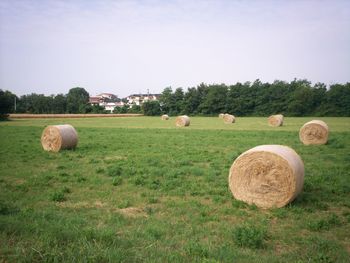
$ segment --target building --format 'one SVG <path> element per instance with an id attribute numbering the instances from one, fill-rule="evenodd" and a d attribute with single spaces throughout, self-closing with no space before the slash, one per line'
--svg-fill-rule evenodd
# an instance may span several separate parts
<path id="1" fill-rule="evenodd" d="M 102 93 L 100 94 L 95 96 L 91 96 L 89 99 L 89 103 L 92 105 L 98 105 L 102 107 L 107 111 L 113 112 L 114 108 L 117 107 L 121 107 L 125 104 L 115 95 L 110 93 Z"/>
<path id="2" fill-rule="evenodd" d="M 126 98 L 127 100 L 127 104 L 131 106 L 132 105 L 141 105 L 145 102 L 150 101 L 155 101 L 159 99 L 160 95 L 161 94 L 132 94 Z"/>
<path id="3" fill-rule="evenodd" d="M 106 100 L 116 100 L 119 98 L 115 95 L 110 93 L 102 93 L 98 95 L 95 97 L 99 97 L 102 98 Z"/>
<path id="4" fill-rule="evenodd" d="M 125 104 L 121 101 L 119 102 L 108 102 L 101 104 L 100 105 L 100 106 L 104 107 L 106 111 L 108 111 L 113 112 L 116 106 L 117 107 L 121 107 Z"/>

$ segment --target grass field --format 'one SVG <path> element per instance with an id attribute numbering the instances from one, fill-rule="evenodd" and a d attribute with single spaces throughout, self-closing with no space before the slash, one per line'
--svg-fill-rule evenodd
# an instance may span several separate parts
<path id="1" fill-rule="evenodd" d="M 268 127 L 266 118 L 238 118 L 235 124 L 225 126 L 219 118 L 191 117 L 191 126 L 186 128 L 174 128 L 174 118 L 164 122 L 157 117 L 135 117 L 128 118 L 56 119 L 21 119 L 0 123 L 0 262 L 173 262 L 349 262 L 350 252 L 350 118 L 320 118 L 328 123 L 330 130 L 329 144 L 321 146 L 303 146 L 299 140 L 298 132 L 303 123 L 314 118 L 285 118 L 285 126 L 277 128 Z M 228 188 L 228 173 L 233 160 L 246 150 L 260 144 L 281 144 L 290 146 L 301 156 L 305 165 L 305 181 L 303 193 L 291 204 L 284 208 L 265 210 L 234 200 Z M 40 143 L 41 132 L 46 125 L 71 123 L 79 132 L 79 143 L 76 150 L 57 153 L 43 152 Z"/>

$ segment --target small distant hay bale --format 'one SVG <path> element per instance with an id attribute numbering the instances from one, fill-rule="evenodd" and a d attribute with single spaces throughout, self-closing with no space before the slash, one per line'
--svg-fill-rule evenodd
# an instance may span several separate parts
<path id="1" fill-rule="evenodd" d="M 175 121 L 176 126 L 179 127 L 189 126 L 190 124 L 190 118 L 188 116 L 184 115 L 180 116 L 178 116 Z"/>
<path id="2" fill-rule="evenodd" d="M 328 140 L 329 130 L 328 125 L 324 122 L 320 120 L 312 120 L 312 121 L 305 123 L 301 128 L 299 132 L 299 137 L 301 142 L 305 145 L 319 145 L 326 144 Z"/>
<path id="3" fill-rule="evenodd" d="M 304 166 L 303 162 L 297 153 L 292 149 L 286 146 L 278 145 L 262 145 L 253 148 L 243 153 L 235 160 L 230 169 L 229 178 L 229 186 L 234 198 L 250 204 L 254 204 L 261 208 L 277 208 L 282 207 L 293 201 L 302 190 L 304 181 Z"/>
<path id="4" fill-rule="evenodd" d="M 224 123 L 227 124 L 235 123 L 235 116 L 230 114 L 225 114 L 223 117 Z"/>
<path id="5" fill-rule="evenodd" d="M 223 118 L 225 114 L 224 113 L 220 113 L 219 116 L 219 118 L 223 119 L 221 118 Z"/>
<path id="6" fill-rule="evenodd" d="M 268 118 L 268 122 L 270 126 L 277 127 L 282 126 L 283 124 L 284 116 L 281 114 L 277 114 L 279 115 L 272 115 Z"/>
<path id="7" fill-rule="evenodd" d="M 161 116 L 161 120 L 169 120 L 169 116 L 165 114 Z"/>
<path id="8" fill-rule="evenodd" d="M 61 125 L 47 126 L 44 130 L 41 137 L 41 143 L 44 150 L 47 151 L 57 152 L 64 149 L 72 149 L 76 147 L 78 142 L 78 135 L 74 127 L 68 124 L 63 124 L 65 125 Z"/>

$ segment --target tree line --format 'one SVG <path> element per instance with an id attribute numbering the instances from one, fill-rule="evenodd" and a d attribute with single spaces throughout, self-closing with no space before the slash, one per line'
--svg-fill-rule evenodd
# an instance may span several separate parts
<path id="1" fill-rule="evenodd" d="M 0 105 L 3 105 L 0 110 L 0 113 L 15 113 L 48 114 L 53 113 L 57 114 L 70 113 L 104 113 L 104 108 L 97 106 L 93 106 L 88 103 L 89 99 L 89 93 L 85 89 L 80 87 L 76 87 L 69 90 L 68 94 L 61 94 L 46 96 L 42 94 L 36 94 L 34 93 L 18 97 L 14 94 L 8 91 L 4 91 L 0 90 Z"/>
<path id="2" fill-rule="evenodd" d="M 350 116 L 350 83 L 342 84 L 333 84 L 328 87 L 322 83 L 311 84 L 308 80 L 295 80 L 288 82 L 277 80 L 272 83 L 264 83 L 259 80 L 253 82 L 237 83 L 233 85 L 219 84 L 206 84 L 202 83 L 196 87 L 190 87 L 185 92 L 182 87 L 174 90 L 170 87 L 165 88 L 161 94 L 159 101 L 153 101 L 145 102 L 141 107 L 137 105 L 116 107 L 113 113 L 143 113 L 147 115 L 158 115 L 165 113 L 173 116 L 182 114 L 195 115 L 215 115 L 221 113 L 229 113 L 239 116 L 267 116 L 272 114 L 281 113 L 287 116 Z M 13 113 L 31 113 L 35 114 L 42 113 L 106 113 L 105 109 L 98 105 L 89 105 L 89 93 L 83 88 L 77 87 L 69 90 L 68 94 L 60 94 L 48 96 L 33 93 L 19 97 L 8 91 L 0 91 L 0 114 Z M 14 107 L 16 99 L 16 112 Z"/>
<path id="3" fill-rule="evenodd" d="M 253 82 L 237 83 L 233 85 L 219 84 L 208 85 L 203 83 L 195 87 L 191 87 L 185 92 L 182 88 L 178 88 L 173 91 L 171 87 L 164 88 L 159 100 L 159 107 L 161 112 L 173 116 L 181 114 L 196 115 L 215 115 L 221 113 L 230 113 L 239 116 L 267 116 L 272 114 L 281 113 L 287 116 L 350 116 L 350 83 L 342 84 L 333 84 L 327 89 L 326 85 L 322 83 L 317 83 L 313 85 L 307 80 L 298 80 L 296 79 L 290 82 L 281 81 L 277 80 L 272 83 L 264 83 L 259 80 Z"/>

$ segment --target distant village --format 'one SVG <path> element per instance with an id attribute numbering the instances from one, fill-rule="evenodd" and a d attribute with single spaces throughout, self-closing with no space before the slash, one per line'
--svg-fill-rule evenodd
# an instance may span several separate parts
<path id="1" fill-rule="evenodd" d="M 89 103 L 92 105 L 98 105 L 102 107 L 107 111 L 113 112 L 116 107 L 122 107 L 125 105 L 131 107 L 135 105 L 141 106 L 144 102 L 151 101 L 155 101 L 159 99 L 160 95 L 161 94 L 133 94 L 123 99 L 117 98 L 119 97 L 115 95 L 110 93 L 102 93 L 100 94 L 95 96 L 91 96 L 89 99 Z"/>

